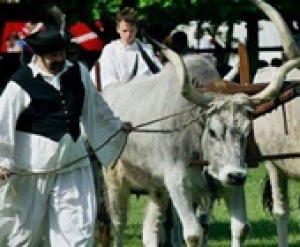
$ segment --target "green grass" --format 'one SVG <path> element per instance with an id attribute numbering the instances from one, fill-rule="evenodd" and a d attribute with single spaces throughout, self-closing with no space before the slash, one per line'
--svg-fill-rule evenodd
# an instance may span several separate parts
<path id="1" fill-rule="evenodd" d="M 251 231 L 249 237 L 247 238 L 245 246 L 250 247 L 277 247 L 277 241 L 275 221 L 271 215 L 262 207 L 261 200 L 261 194 L 263 186 L 263 179 L 266 172 L 264 166 L 262 165 L 258 168 L 249 170 L 249 175 L 246 187 L 247 210 L 249 219 L 251 226 Z M 147 199 L 144 195 L 139 198 L 132 196 L 130 202 L 129 222 L 125 234 L 125 247 L 141 247 L 142 245 L 141 239 L 142 221 Z M 223 247 L 230 246 L 230 233 L 229 218 L 223 201 L 218 201 L 215 206 L 213 213 L 212 222 L 210 230 L 209 245 L 211 247 Z M 291 200 L 291 212 L 289 226 L 289 239 L 290 247 L 300 246 L 300 231 L 298 222 L 300 222 L 300 216 L 298 206 L 298 199 L 299 185 L 295 182 L 291 182 L 289 191 Z"/>

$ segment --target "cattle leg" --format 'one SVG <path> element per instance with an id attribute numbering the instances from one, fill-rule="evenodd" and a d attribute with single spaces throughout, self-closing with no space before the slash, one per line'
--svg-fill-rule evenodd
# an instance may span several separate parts
<path id="1" fill-rule="evenodd" d="M 244 187 L 228 187 L 224 189 L 224 193 L 223 191 L 224 198 L 227 208 L 229 212 L 231 225 L 231 247 L 242 247 L 245 240 L 248 235 L 250 228 L 247 218 L 247 213 L 246 211 Z"/>
<path id="2" fill-rule="evenodd" d="M 154 191 L 155 192 L 150 192 L 149 199 L 144 222 L 143 229 L 143 245 L 146 247 L 151 247 L 164 246 L 165 241 L 164 223 L 166 218 L 166 211 L 168 204 L 169 198 L 166 192 L 163 193 Z"/>
<path id="3" fill-rule="evenodd" d="M 98 210 L 97 217 L 97 227 L 98 231 L 95 232 L 95 241 L 96 243 L 101 242 L 101 246 L 104 247 L 109 247 L 110 245 L 110 218 L 107 210 L 106 193 L 106 188 L 104 182 L 103 176 L 101 172 L 101 169 L 99 169 L 101 165 L 95 157 L 93 157 L 95 156 L 91 157 L 91 162 L 93 170 L 97 199 L 97 206 Z"/>
<path id="4" fill-rule="evenodd" d="M 176 168 L 172 168 L 172 172 L 168 172 L 167 176 L 165 178 L 165 182 L 174 206 L 177 211 L 179 217 L 183 227 L 183 232 L 187 247 L 198 247 L 202 239 L 200 226 L 196 217 L 192 203 L 192 198 L 189 192 L 185 188 L 183 181 L 184 180 L 181 176 L 182 174 L 186 174 L 182 171 L 176 171 Z"/>
<path id="5" fill-rule="evenodd" d="M 183 237 L 182 229 L 180 220 L 176 211 L 171 201 L 172 200 L 169 200 L 168 207 L 166 213 L 166 220 L 164 225 L 166 230 L 166 241 L 163 247 L 182 247 L 183 245 L 184 238 Z"/>
<path id="6" fill-rule="evenodd" d="M 275 215 L 276 219 L 277 226 L 278 244 L 279 247 L 288 247 L 288 226 L 289 210 L 288 187 L 288 183 L 287 179 L 272 163 L 268 162 L 266 165 L 270 179 L 272 193 L 273 205 L 273 214 Z"/>
<path id="7" fill-rule="evenodd" d="M 121 174 L 124 174 L 119 171 L 120 166 L 121 165 L 117 164 L 114 169 L 110 169 L 104 170 L 104 177 L 107 189 L 108 205 L 113 229 L 114 239 L 114 247 L 123 247 L 123 233 L 127 223 L 127 215 L 130 193 L 130 189 L 127 182 Z"/>

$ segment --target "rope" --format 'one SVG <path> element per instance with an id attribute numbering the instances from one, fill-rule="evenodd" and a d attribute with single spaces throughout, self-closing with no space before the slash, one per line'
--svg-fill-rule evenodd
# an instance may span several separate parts
<path id="1" fill-rule="evenodd" d="M 172 114 L 159 118 L 143 123 L 135 126 L 135 128 L 140 128 L 157 122 L 162 121 L 175 116 L 180 115 L 184 113 L 188 112 L 196 108 L 198 106 L 196 105 L 192 107 L 191 107 L 188 109 Z"/>
<path id="2" fill-rule="evenodd" d="M 96 152 L 102 148 L 113 138 L 123 129 L 121 128 L 110 136 L 108 139 L 95 149 L 93 149 L 85 155 L 79 158 L 74 160 L 59 168 L 57 168 L 50 170 L 44 171 L 46 170 L 30 170 L 26 171 L 22 170 L 17 172 L 11 172 L 10 175 L 22 175 L 41 174 L 45 174 L 61 172 L 66 172 L 74 168 L 74 166 L 70 167 L 72 165 L 79 162 L 84 159 L 90 157 L 96 153 Z"/>
<path id="3" fill-rule="evenodd" d="M 74 160 L 59 168 L 54 169 L 45 171 L 46 170 L 31 170 L 29 171 L 25 170 L 21 170 L 17 172 L 11 172 L 10 175 L 23 175 L 42 174 L 59 173 L 66 172 L 75 168 L 72 165 L 77 163 L 81 161 L 86 158 L 88 158 L 94 155 L 116 136 L 121 130 L 122 132 L 122 128 L 117 131 L 107 138 L 108 139 L 95 149 L 90 148 L 92 149 L 87 154 L 79 158 Z M 150 129 L 152 130 L 142 129 L 139 128 L 150 125 L 154 123 L 162 121 L 170 118 L 190 111 L 196 108 L 198 106 L 194 106 L 190 108 L 170 115 L 155 119 L 144 123 L 134 126 L 132 131 L 135 132 L 145 132 L 149 133 L 153 132 L 158 133 L 170 133 L 182 130 L 188 126 L 192 123 L 196 121 L 197 117 L 197 115 L 188 122 L 179 128 L 177 128 L 170 130 L 158 130 Z"/>
<path id="4" fill-rule="evenodd" d="M 198 117 L 197 116 L 195 117 L 188 122 L 183 125 L 182 126 L 178 128 L 161 130 L 153 129 L 139 129 L 135 128 L 133 131 L 133 132 L 137 132 L 152 133 L 159 133 L 166 134 L 175 132 L 179 132 L 186 128 L 187 127 L 194 122 L 197 121 Z"/>
<path id="5" fill-rule="evenodd" d="M 157 122 L 160 122 L 167 119 L 180 115 L 193 110 L 198 107 L 197 106 L 196 104 L 195 106 L 191 107 L 188 109 L 172 114 L 146 122 L 135 126 L 133 132 L 145 132 L 166 133 L 170 133 L 180 131 L 187 127 L 188 126 L 192 123 L 195 122 L 198 117 L 199 116 L 196 116 L 188 122 L 179 128 L 168 130 L 146 129 L 141 129 L 141 127 L 147 126 L 153 124 Z"/>

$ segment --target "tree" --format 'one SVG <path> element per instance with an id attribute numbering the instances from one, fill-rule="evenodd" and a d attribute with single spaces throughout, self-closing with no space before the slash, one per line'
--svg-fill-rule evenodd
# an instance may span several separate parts
<path id="1" fill-rule="evenodd" d="M 151 26 L 159 26 L 160 32 L 165 34 L 166 30 L 170 31 L 170 29 L 181 23 L 186 23 L 191 20 L 209 20 L 215 23 L 219 23 L 225 21 L 230 23 L 242 20 L 261 19 L 266 18 L 263 13 L 259 10 L 248 0 L 166 0 L 162 1 L 158 0 L 73 0 L 66 1 L 60 0 L 45 0 L 41 2 L 40 0 L 20 0 L 20 4 L 27 10 L 32 13 L 34 9 L 37 16 L 42 17 L 48 7 L 54 4 L 58 6 L 67 14 L 69 24 L 81 20 L 91 24 L 95 20 L 100 18 L 104 20 L 113 20 L 118 9 L 127 6 L 136 7 L 139 11 L 142 25 L 147 28 L 151 28 Z M 279 10 L 286 19 L 299 21 L 300 17 L 298 9 L 298 0 L 268 0 L 271 4 Z"/>
<path id="2" fill-rule="evenodd" d="M 114 24 L 115 15 L 119 8 L 126 6 L 130 6 L 135 7 L 139 11 L 141 22 L 141 26 L 153 37 L 161 41 L 169 34 L 169 32 L 179 24 L 187 23 L 191 20 L 210 21 L 216 28 L 220 23 L 225 22 L 230 26 L 234 23 L 241 21 L 246 21 L 248 28 L 252 30 L 251 33 L 257 33 L 257 20 L 268 18 L 248 0 L 166 0 L 162 1 L 158 0 L 73 0 L 66 1 L 60 0 L 45 0 L 41 2 L 40 0 L 20 0 L 21 8 L 23 12 L 28 12 L 30 16 L 33 16 L 38 19 L 44 19 L 45 10 L 54 4 L 60 7 L 67 16 L 67 24 L 71 24 L 81 19 L 88 24 L 92 24 L 94 20 L 101 19 L 107 24 L 106 30 L 111 36 L 115 34 L 115 22 Z M 265 0 L 277 8 L 294 32 L 299 32 L 300 21 L 300 17 L 298 9 L 298 0 Z M 252 34 L 249 44 L 251 50 L 250 54 L 255 54 L 255 48 L 257 52 L 257 41 Z M 5 15 L 7 11 L 3 11 L 2 19 L 5 19 Z M 256 58 L 250 58 L 252 65 Z M 230 36 L 228 36 L 227 44 L 230 44 Z"/>

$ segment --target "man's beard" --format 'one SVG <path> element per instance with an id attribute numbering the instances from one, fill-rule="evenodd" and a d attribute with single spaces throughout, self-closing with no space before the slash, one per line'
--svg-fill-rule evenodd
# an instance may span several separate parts
<path id="1" fill-rule="evenodd" d="M 60 72 L 64 68 L 65 62 L 66 61 L 54 61 L 56 62 L 51 62 L 48 66 L 49 71 L 50 71 L 54 74 L 56 74 Z"/>

